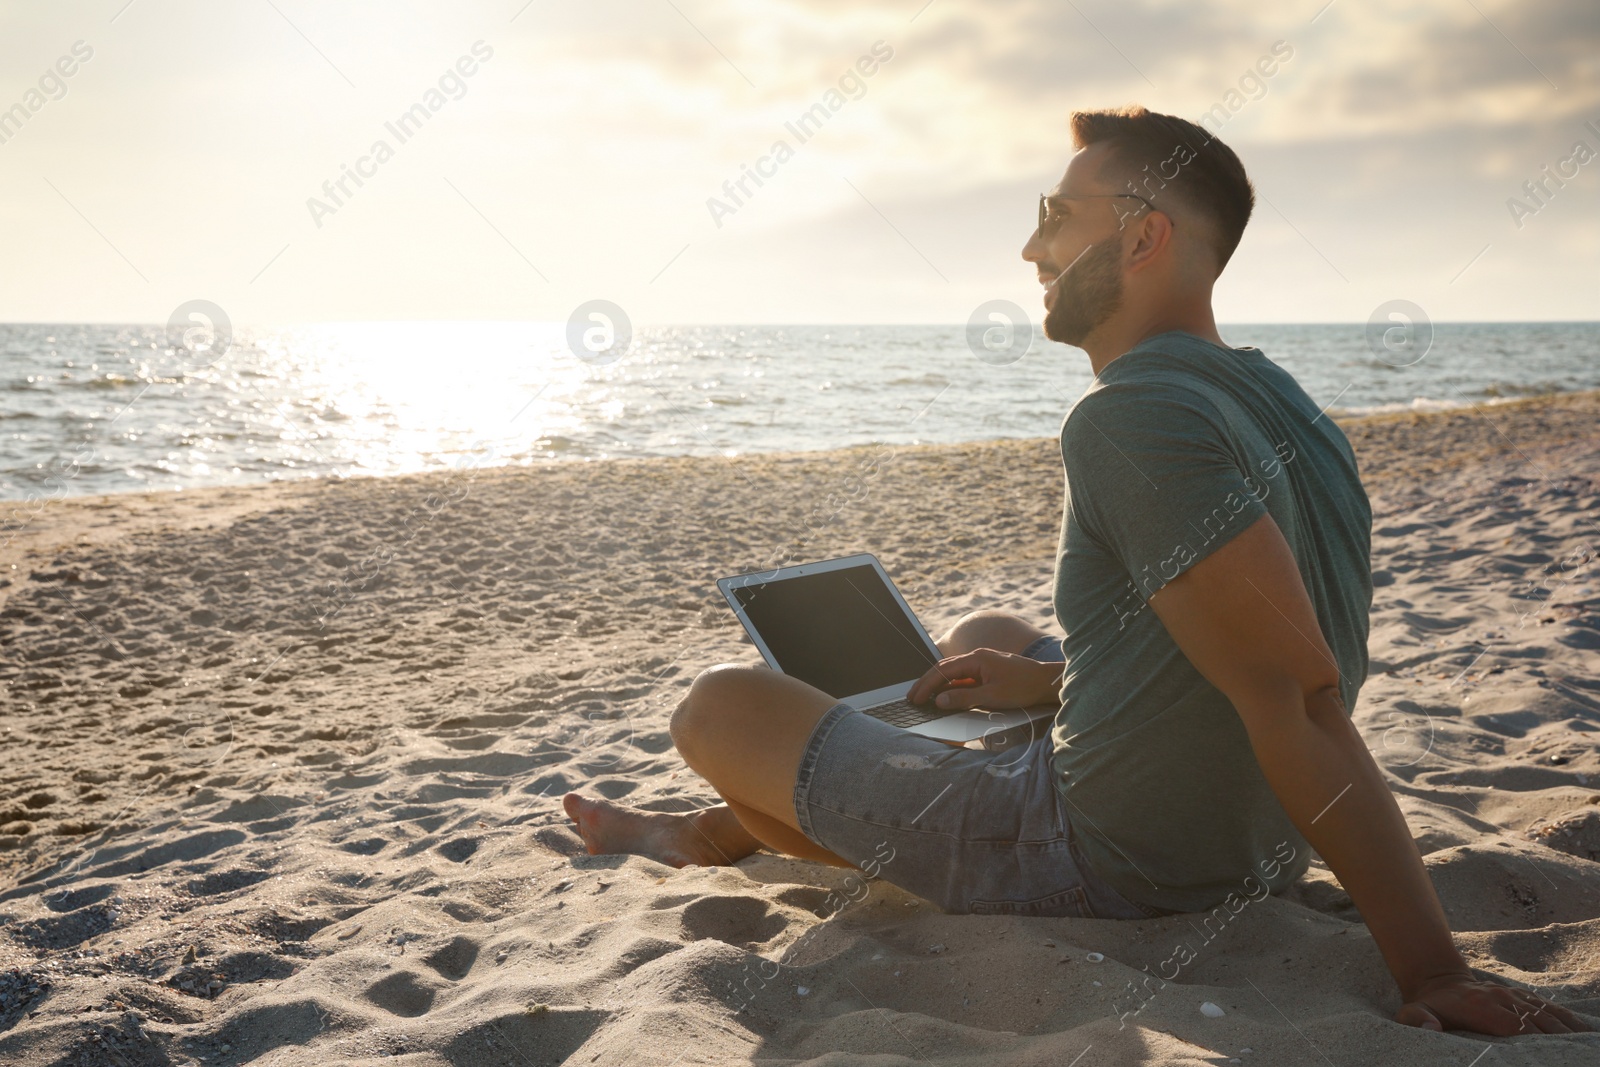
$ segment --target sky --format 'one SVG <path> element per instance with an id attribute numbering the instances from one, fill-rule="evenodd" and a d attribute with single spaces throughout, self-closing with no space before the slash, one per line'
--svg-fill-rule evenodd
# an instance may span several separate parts
<path id="1" fill-rule="evenodd" d="M 0 16 L 0 322 L 162 322 L 185 301 L 209 300 L 248 325 L 377 320 L 565 320 L 577 305 L 601 298 L 624 308 L 634 323 L 958 323 L 995 298 L 1039 310 L 1039 286 L 1019 253 L 1033 226 L 1037 195 L 1057 181 L 1071 151 L 1066 124 L 1071 111 L 1133 103 L 1196 120 L 1215 107 L 1213 126 L 1242 158 L 1259 194 L 1256 213 L 1215 292 L 1219 322 L 1361 322 L 1387 300 L 1412 300 L 1436 321 L 1600 319 L 1600 158 L 1579 162 L 1578 142 L 1600 155 L 1600 6 L 1589 0 L 1069 0 L 519 0 L 318 4 L 308 0 L 3 1 Z"/>

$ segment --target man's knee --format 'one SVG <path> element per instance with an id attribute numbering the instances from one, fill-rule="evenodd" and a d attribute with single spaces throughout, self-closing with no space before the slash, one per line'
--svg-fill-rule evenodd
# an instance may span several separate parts
<path id="1" fill-rule="evenodd" d="M 721 664 L 703 671 L 696 677 L 689 690 L 675 708 L 669 722 L 669 732 L 674 745 L 685 760 L 692 763 L 690 753 L 706 732 L 715 728 L 717 721 L 742 705 L 741 694 L 747 694 L 759 681 L 756 675 L 766 668 L 732 664 Z"/>
<path id="2" fill-rule="evenodd" d="M 937 644 L 945 655 L 950 656 L 964 654 L 978 648 L 989 648 L 1018 653 L 1045 633 L 1020 617 L 1007 612 L 995 610 L 979 610 L 964 615 Z"/>

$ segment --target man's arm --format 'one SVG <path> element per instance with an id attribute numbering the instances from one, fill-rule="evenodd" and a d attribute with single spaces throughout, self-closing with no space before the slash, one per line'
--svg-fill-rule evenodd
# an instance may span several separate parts
<path id="1" fill-rule="evenodd" d="M 1443 911 L 1402 813 L 1341 701 L 1339 674 L 1290 549 L 1269 514 L 1159 590 L 1149 603 L 1194 667 L 1229 698 L 1244 723 L 1261 770 L 1295 826 L 1329 866 L 1360 911 L 1406 1002 L 1395 1019 L 1429 1029 L 1466 1029 L 1496 1035 L 1593 1029 L 1570 1012 L 1527 992 L 1476 980 L 1454 945 Z"/>

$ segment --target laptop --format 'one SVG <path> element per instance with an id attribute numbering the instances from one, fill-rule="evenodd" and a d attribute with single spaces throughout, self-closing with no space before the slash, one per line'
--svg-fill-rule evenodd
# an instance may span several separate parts
<path id="1" fill-rule="evenodd" d="M 910 704 L 905 698 L 912 685 L 943 656 L 876 558 L 869 553 L 719 579 L 718 587 L 769 666 L 807 683 L 866 714 L 919 735 L 959 745 L 1053 717 L 1059 709 L 1054 702 L 1021 709 L 969 710 L 952 711 Z"/>

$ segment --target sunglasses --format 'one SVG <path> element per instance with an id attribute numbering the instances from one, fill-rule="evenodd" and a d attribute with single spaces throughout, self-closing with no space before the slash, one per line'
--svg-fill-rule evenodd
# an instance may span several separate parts
<path id="1" fill-rule="evenodd" d="M 1056 195 L 1040 194 L 1038 210 L 1038 232 L 1046 238 L 1051 237 L 1061 224 L 1064 216 L 1048 214 L 1048 206 L 1051 201 L 1100 198 L 1132 198 L 1140 201 L 1152 210 L 1156 210 L 1154 204 L 1143 196 L 1128 193 L 1118 194 L 1078 194 L 1072 195 L 1060 194 Z"/>

